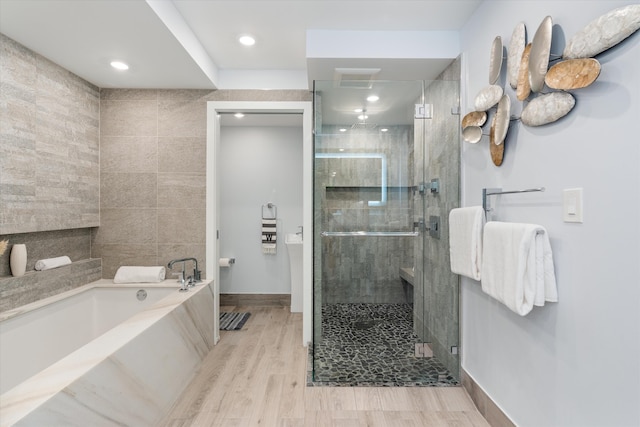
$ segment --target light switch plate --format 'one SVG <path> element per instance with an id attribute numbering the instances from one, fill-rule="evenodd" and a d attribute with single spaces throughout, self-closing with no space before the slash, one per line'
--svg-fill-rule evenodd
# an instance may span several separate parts
<path id="1" fill-rule="evenodd" d="M 564 222 L 583 223 L 583 188 L 574 188 L 572 189 L 565 189 L 563 192 L 563 218 Z"/>

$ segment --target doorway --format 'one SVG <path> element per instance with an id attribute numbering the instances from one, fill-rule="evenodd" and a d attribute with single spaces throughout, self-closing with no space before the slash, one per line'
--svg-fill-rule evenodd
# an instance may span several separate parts
<path id="1" fill-rule="evenodd" d="M 302 115 L 303 151 L 303 227 L 308 230 L 312 229 L 311 189 L 312 173 L 312 120 L 311 103 L 306 102 L 228 101 L 212 101 L 207 103 L 207 191 L 206 246 L 207 258 L 206 263 L 208 278 L 213 279 L 217 302 L 215 310 L 219 310 L 219 300 L 221 277 L 217 259 L 227 256 L 220 252 L 220 235 L 225 231 L 221 229 L 221 187 L 224 183 L 219 162 L 223 161 L 220 155 L 221 141 L 221 115 L 227 113 L 234 113 L 238 112 L 267 114 L 274 113 L 293 113 Z M 310 235 L 303 243 L 303 333 L 301 344 L 306 346 L 311 340 L 312 321 L 311 288 L 312 260 L 311 255 L 312 239 Z M 217 322 L 219 312 L 213 313 Z"/>

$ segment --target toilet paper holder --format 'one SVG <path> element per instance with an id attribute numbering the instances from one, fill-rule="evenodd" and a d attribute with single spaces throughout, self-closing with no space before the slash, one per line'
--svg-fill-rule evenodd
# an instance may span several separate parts
<path id="1" fill-rule="evenodd" d="M 235 258 L 220 258 L 219 261 L 219 266 L 224 267 L 230 267 L 231 265 L 235 264 Z"/>

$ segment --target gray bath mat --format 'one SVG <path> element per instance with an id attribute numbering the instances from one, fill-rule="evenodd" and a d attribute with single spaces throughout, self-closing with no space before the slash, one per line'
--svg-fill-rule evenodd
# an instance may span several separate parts
<path id="1" fill-rule="evenodd" d="M 220 315 L 220 330 L 240 330 L 248 319 L 251 313 L 221 312 Z"/>

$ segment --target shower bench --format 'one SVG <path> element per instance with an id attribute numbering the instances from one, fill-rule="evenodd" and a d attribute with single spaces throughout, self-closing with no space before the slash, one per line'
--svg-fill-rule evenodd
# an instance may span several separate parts
<path id="1" fill-rule="evenodd" d="M 415 277 L 414 273 L 414 269 L 410 267 L 399 267 L 399 274 L 402 282 L 406 300 L 409 303 L 413 303 L 413 295 L 414 277 Z"/>

